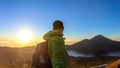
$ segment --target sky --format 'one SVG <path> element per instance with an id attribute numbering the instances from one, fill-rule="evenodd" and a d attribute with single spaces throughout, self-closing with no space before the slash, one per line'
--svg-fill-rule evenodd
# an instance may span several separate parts
<path id="1" fill-rule="evenodd" d="M 23 29 L 28 29 L 32 32 L 34 36 L 34 40 L 41 41 L 44 34 L 48 32 L 50 30 L 52 30 L 52 25 L 55 20 L 61 20 L 64 24 L 65 29 L 64 32 L 64 37 L 66 38 L 67 42 L 72 43 L 75 41 L 80 41 L 80 40 L 88 38 L 88 39 L 93 37 L 96 35 L 101 34 L 111 39 L 115 40 L 120 41 L 120 1 L 118 0 L 0 0 L 0 39 L 1 45 L 8 45 L 5 43 L 13 43 L 10 45 L 13 45 L 16 40 L 16 35 Z"/>

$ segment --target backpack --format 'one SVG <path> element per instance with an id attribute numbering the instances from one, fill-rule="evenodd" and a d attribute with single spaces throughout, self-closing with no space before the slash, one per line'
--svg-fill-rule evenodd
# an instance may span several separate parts
<path id="1" fill-rule="evenodd" d="M 32 67 L 35 68 L 52 68 L 51 60 L 50 59 L 48 53 L 48 47 L 47 42 L 43 42 L 38 44 L 37 45 L 34 52 L 32 56 Z"/>

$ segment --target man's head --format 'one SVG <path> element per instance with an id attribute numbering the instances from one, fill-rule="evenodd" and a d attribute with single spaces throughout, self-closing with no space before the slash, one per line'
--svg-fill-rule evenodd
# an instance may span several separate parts
<path id="1" fill-rule="evenodd" d="M 59 20 L 55 20 L 57 21 L 54 21 L 53 26 L 53 30 L 64 30 L 63 22 Z"/>

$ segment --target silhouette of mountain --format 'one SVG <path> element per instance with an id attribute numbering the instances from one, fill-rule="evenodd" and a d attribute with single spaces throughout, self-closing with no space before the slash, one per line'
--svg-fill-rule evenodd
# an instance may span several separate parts
<path id="1" fill-rule="evenodd" d="M 92 54 L 96 55 L 100 55 L 115 51 L 120 51 L 120 42 L 111 40 L 112 39 L 107 38 L 102 35 L 98 35 L 90 39 L 85 39 L 81 41 L 71 45 L 72 46 L 67 47 L 68 50 L 74 51 L 80 53 Z"/>
<path id="2" fill-rule="evenodd" d="M 102 35 L 97 35 L 94 37 L 90 39 L 93 40 L 110 40 L 110 39 L 105 37 Z"/>

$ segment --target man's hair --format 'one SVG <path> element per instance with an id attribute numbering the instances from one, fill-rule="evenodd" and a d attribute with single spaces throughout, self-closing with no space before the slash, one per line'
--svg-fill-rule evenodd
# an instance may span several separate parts
<path id="1" fill-rule="evenodd" d="M 63 22 L 59 20 L 55 20 L 57 21 L 54 21 L 53 26 L 53 30 L 64 29 Z"/>

